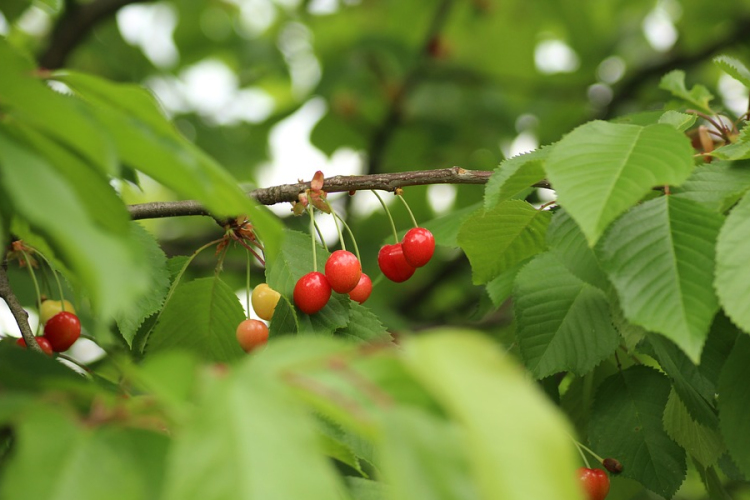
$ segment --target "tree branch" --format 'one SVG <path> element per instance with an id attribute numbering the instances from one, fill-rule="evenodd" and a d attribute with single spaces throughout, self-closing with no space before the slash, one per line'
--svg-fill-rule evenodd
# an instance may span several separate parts
<path id="1" fill-rule="evenodd" d="M 124 6 L 134 3 L 145 2 L 151 0 L 97 0 L 83 5 L 69 1 L 65 3 L 66 10 L 56 24 L 46 49 L 39 57 L 40 66 L 47 69 L 56 69 L 62 67 L 70 53 L 86 38 L 95 25 L 107 19 Z"/>
<path id="2" fill-rule="evenodd" d="M 346 192 L 371 189 L 389 191 L 409 186 L 440 184 L 486 184 L 493 171 L 467 170 L 456 166 L 452 168 L 394 173 L 353 176 L 336 176 L 324 179 L 323 189 L 327 192 Z M 146 203 L 128 206 L 131 216 L 135 220 L 182 216 L 211 215 L 198 201 L 186 200 L 188 201 Z M 260 203 L 266 205 L 296 201 L 299 194 L 310 188 L 310 182 L 301 182 L 294 184 L 288 184 L 253 190 L 247 194 Z M 549 187 L 549 183 L 543 181 L 534 185 L 534 187 Z"/>
<path id="3" fill-rule="evenodd" d="M 0 266 L 0 297 L 5 301 L 14 317 L 20 329 L 23 338 L 28 348 L 35 351 L 42 352 L 41 347 L 39 346 L 28 322 L 28 315 L 13 292 L 9 282 L 5 266 Z"/>

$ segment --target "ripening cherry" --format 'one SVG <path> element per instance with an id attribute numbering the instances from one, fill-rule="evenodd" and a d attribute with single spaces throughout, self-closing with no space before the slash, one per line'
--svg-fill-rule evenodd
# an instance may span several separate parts
<path id="1" fill-rule="evenodd" d="M 77 316 L 70 312 L 65 311 L 57 314 L 48 320 L 44 329 L 44 337 L 47 338 L 54 352 L 62 352 L 68 350 L 80 336 L 81 330 L 81 325 Z"/>
<path id="2" fill-rule="evenodd" d="M 249 352 L 263 345 L 267 342 L 269 335 L 269 330 L 266 324 L 260 320 L 252 319 L 248 319 L 241 322 L 236 329 L 236 337 L 241 347 L 244 351 Z"/>
<path id="3" fill-rule="evenodd" d="M 435 245 L 435 241 L 434 237 L 430 231 L 424 228 L 419 227 L 410 229 L 405 235 L 402 241 L 403 253 L 406 260 L 413 267 L 421 267 L 427 264 L 434 254 Z"/>
<path id="4" fill-rule="evenodd" d="M 50 356 L 54 355 L 53 354 L 53 350 L 48 339 L 47 340 L 44 336 L 36 337 L 36 341 L 44 353 Z M 16 340 L 16 344 L 24 348 L 27 348 L 27 344 L 23 338 L 19 338 Z"/>
<path id="5" fill-rule="evenodd" d="M 378 256 L 378 265 L 385 276 L 392 281 L 399 283 L 408 280 L 414 273 L 416 269 L 406 261 L 401 243 L 385 245 L 380 249 Z"/>
<path id="6" fill-rule="evenodd" d="M 349 297 L 360 304 L 364 303 L 369 297 L 372 291 L 372 282 L 368 275 L 363 272 L 357 284 L 354 289 L 349 292 Z"/>
<path id="7" fill-rule="evenodd" d="M 606 472 L 600 469 L 592 469 L 584 467 L 580 467 L 577 471 L 579 477 L 587 496 L 587 500 L 604 500 L 608 493 L 610 488 L 610 481 Z"/>
<path id="8" fill-rule="evenodd" d="M 332 289 L 330 284 L 327 279 L 322 273 L 315 271 L 307 274 L 301 277 L 296 284 L 293 293 L 293 298 L 295 303 L 298 308 L 308 315 L 313 314 L 321 310 L 327 303 L 330 298 Z"/>
<path id="9" fill-rule="evenodd" d="M 40 322 L 44 324 L 55 315 L 63 311 L 63 303 L 64 305 L 64 310 L 73 314 L 77 314 L 72 304 L 67 300 L 60 301 L 56 300 L 44 300 L 41 304 L 39 310 Z"/>
<path id="10" fill-rule="evenodd" d="M 251 297 L 252 306 L 257 315 L 261 318 L 267 321 L 270 321 L 273 315 L 276 306 L 280 298 L 280 294 L 271 288 L 265 283 L 261 283 L 253 289 Z"/>
<path id="11" fill-rule="evenodd" d="M 325 265 L 325 275 L 332 289 L 338 293 L 348 293 L 356 287 L 362 274 L 361 264 L 354 254 L 345 250 L 336 250 L 328 258 Z"/>

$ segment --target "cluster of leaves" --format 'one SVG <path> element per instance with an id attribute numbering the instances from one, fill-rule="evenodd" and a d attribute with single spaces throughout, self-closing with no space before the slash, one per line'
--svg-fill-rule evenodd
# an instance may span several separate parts
<path id="1" fill-rule="evenodd" d="M 471 261 L 474 283 L 484 285 L 495 306 L 512 297 L 517 351 L 526 367 L 536 378 L 549 382 L 566 373 L 565 384 L 554 383 L 554 395 L 593 448 L 601 455 L 617 457 L 624 466 L 623 474 L 666 498 L 672 497 L 685 479 L 688 457 L 694 459 L 712 498 L 730 498 L 717 480 L 720 470 L 730 478 L 750 477 L 750 428 L 747 418 L 748 351 L 750 338 L 748 221 L 750 213 L 750 138 L 747 127 L 731 135 L 709 154 L 697 154 L 685 132 L 694 126 L 697 114 L 678 111 L 685 106 L 713 115 L 710 92 L 699 84 L 687 90 L 680 70 L 666 75 L 660 85 L 678 99 L 664 111 L 643 113 L 608 122 L 594 121 L 578 127 L 553 145 L 504 161 L 487 184 L 483 208 L 465 218 L 458 233 L 458 243 Z M 547 178 L 557 192 L 557 208 L 540 211 L 524 200 L 529 184 Z M 723 56 L 716 63 L 750 89 L 750 73 L 737 61 Z"/>

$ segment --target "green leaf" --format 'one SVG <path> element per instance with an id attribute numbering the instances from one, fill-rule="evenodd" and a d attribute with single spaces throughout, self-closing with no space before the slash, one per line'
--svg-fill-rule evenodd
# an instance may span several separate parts
<path id="1" fill-rule="evenodd" d="M 717 428 L 708 427 L 696 422 L 691 416 L 683 402 L 674 390 L 670 392 L 663 418 L 665 431 L 675 442 L 685 449 L 687 453 L 693 457 L 705 467 L 709 467 L 715 464 L 726 449 Z"/>
<path id="2" fill-rule="evenodd" d="M 689 140 L 672 126 L 661 124 L 642 126 L 594 121 L 578 127 L 557 143 L 548 158 L 545 166 L 549 180 L 557 193 L 559 202 L 577 223 L 586 236 L 590 246 L 594 245 L 612 221 L 635 204 L 656 185 L 680 185 L 689 175 L 693 167 L 692 149 Z"/>
<path id="3" fill-rule="evenodd" d="M 750 162 L 744 161 L 733 162 L 725 161 L 714 161 L 714 162 L 697 167 L 686 181 L 681 186 L 672 188 L 672 195 L 681 198 L 691 199 L 701 203 L 718 212 L 724 212 L 737 202 L 750 187 Z"/>
<path id="4" fill-rule="evenodd" d="M 510 158 L 500 163 L 489 179 L 485 188 L 484 203 L 485 210 L 490 210 L 499 203 L 510 199 L 520 192 L 525 190 L 535 183 L 544 179 L 545 174 L 543 164 L 552 149 L 548 147 Z"/>
<path id="5" fill-rule="evenodd" d="M 544 250 L 546 246 L 544 236 L 551 217 L 549 211 L 539 211 L 524 201 L 515 200 L 498 203 L 493 209 L 475 215 L 467 219 L 462 226 L 457 241 L 468 257 L 472 267 L 473 281 L 476 285 L 487 283 L 515 265 Z"/>
<path id="6" fill-rule="evenodd" d="M 750 159 L 750 127 L 745 126 L 741 131 L 735 142 L 731 142 L 717 148 L 711 154 L 713 157 L 721 159 L 734 161 L 739 160 Z"/>
<path id="7" fill-rule="evenodd" d="M 715 318 L 704 347 L 701 357 L 701 361 L 698 368 L 702 375 L 716 387 L 717 386 L 722 368 L 733 348 L 737 338 L 742 333 L 727 317 L 722 311 Z"/>
<path id="8" fill-rule="evenodd" d="M 343 328 L 336 331 L 335 335 L 346 337 L 358 341 L 374 342 L 381 341 L 386 341 L 391 339 L 390 334 L 382 324 L 377 316 L 367 308 L 355 302 L 349 303 L 349 317 L 348 324 Z"/>
<path id="9" fill-rule="evenodd" d="M 750 88 L 750 72 L 744 64 L 735 58 L 724 55 L 722 55 L 713 59 L 714 64 L 724 71 L 733 78 L 743 84 L 745 87 Z"/>
<path id="10" fill-rule="evenodd" d="M 472 332 L 447 330 L 442 332 L 410 338 L 404 342 L 405 362 L 408 369 L 443 406 L 447 412 L 461 423 L 464 431 L 466 453 L 481 498 L 511 500 L 545 499 L 578 500 L 581 494 L 571 472 L 576 468 L 577 459 L 569 437 L 570 429 L 562 416 L 537 387 L 529 381 L 510 358 L 499 351 L 491 341 Z M 539 465 L 550 457 L 555 457 L 555 466 L 539 475 Z"/>
<path id="11" fill-rule="evenodd" d="M 645 338 L 647 331 L 643 328 L 628 321 L 623 312 L 618 297 L 614 290 L 610 290 L 608 295 L 610 303 L 610 311 L 612 318 L 613 325 L 623 339 L 626 349 L 630 350 L 635 349 L 638 344 Z"/>
<path id="12" fill-rule="evenodd" d="M 685 451 L 670 439 L 662 427 L 662 415 L 669 396 L 670 386 L 668 379 L 656 370 L 640 365 L 635 365 L 608 378 L 599 387 L 589 423 L 589 441 L 593 449 L 601 456 L 617 457 L 624 468 L 621 476 L 634 479 L 649 489 L 667 498 L 671 498 L 685 478 L 686 470 Z"/>
<path id="13" fill-rule="evenodd" d="M 486 291 L 492 302 L 495 307 L 499 307 L 511 296 L 515 280 L 518 273 L 528 261 L 524 261 L 515 265 L 509 269 L 503 272 L 498 276 L 486 284 Z"/>
<path id="14" fill-rule="evenodd" d="M 133 304 L 127 314 L 121 313 L 115 316 L 119 330 L 129 347 L 132 347 L 133 340 L 138 330 L 146 318 L 157 312 L 161 308 L 171 283 L 166 261 L 166 256 L 152 235 L 147 232 L 140 224 L 133 222 L 131 226 L 131 234 L 134 240 L 139 242 L 146 251 L 146 257 L 142 264 L 147 268 L 150 279 L 150 285 L 147 291 L 133 300 Z"/>
<path id="15" fill-rule="evenodd" d="M 304 275 L 313 271 L 313 262 L 310 236 L 296 231 L 286 230 L 280 251 L 275 254 L 266 252 L 266 277 L 268 285 L 287 299 L 289 304 L 293 304 L 293 292 L 296 282 Z M 295 307 L 296 324 L 299 332 L 304 333 L 331 334 L 335 331 L 346 326 L 349 322 L 350 308 L 352 303 L 347 296 L 334 293 L 326 306 L 320 311 L 312 315 L 305 314 Z M 326 250 L 318 245 L 317 250 L 317 269 L 322 272 L 329 254 Z M 285 319 L 284 329 L 288 330 L 293 324 Z"/>
<path id="16" fill-rule="evenodd" d="M 750 476 L 750 418 L 750 399 L 747 394 L 750 383 L 750 337 L 746 335 L 740 335 L 722 370 L 718 388 L 720 396 L 718 401 L 721 432 L 733 460 L 745 476 Z"/>
<path id="17" fill-rule="evenodd" d="M 282 296 L 277 304 L 276 308 L 269 324 L 269 337 L 273 337 L 281 335 L 296 334 L 299 329 L 295 308 L 290 303 L 286 297 Z"/>
<path id="18" fill-rule="evenodd" d="M 458 210 L 454 210 L 443 216 L 431 220 L 421 225 L 432 232 L 437 245 L 455 248 L 459 247 L 457 240 L 459 231 L 461 226 L 469 216 L 478 211 L 481 207 L 481 202 L 480 202 Z"/>
<path id="19" fill-rule="evenodd" d="M 685 132 L 692 127 L 697 120 L 697 116 L 693 114 L 687 114 L 672 110 L 668 110 L 659 119 L 659 123 L 667 124 L 672 126 L 680 132 Z"/>
<path id="20" fill-rule="evenodd" d="M 685 73 L 681 70 L 673 70 L 662 77 L 658 87 L 669 92 L 675 97 L 683 100 L 699 110 L 712 115 L 715 114 L 710 107 L 710 102 L 714 96 L 702 85 L 695 85 L 692 89 L 688 90 L 685 84 Z"/>
<path id="21" fill-rule="evenodd" d="M 131 306 L 131 301 L 145 291 L 148 284 L 148 274 L 140 263 L 143 258 L 143 249 L 129 240 L 129 235 L 115 232 L 109 228 L 98 225 L 67 180 L 43 158 L 6 134 L 4 126 L 0 128 L 0 183 L 13 206 L 16 216 L 26 221 L 35 232 L 44 236 L 86 289 L 97 313 L 104 317 L 108 317 L 120 311 L 127 311 Z"/>
<path id="22" fill-rule="evenodd" d="M 712 320 L 718 309 L 718 302 L 713 290 L 714 248 L 716 237 L 722 222 L 722 216 L 693 201 L 668 196 L 664 196 L 639 205 L 626 214 L 614 224 L 599 249 L 600 262 L 617 290 L 626 318 L 634 324 L 664 335 L 676 343 L 696 364 Z"/>
<path id="23" fill-rule="evenodd" d="M 726 313 L 732 321 L 746 332 L 750 332 L 750 303 L 746 300 L 750 291 L 750 270 L 747 265 L 750 254 L 750 242 L 747 237 L 750 226 L 750 194 L 746 194 L 730 213 L 719 233 L 716 245 L 716 275 L 714 283 L 718 297 Z"/>
<path id="24" fill-rule="evenodd" d="M 480 498 L 477 494 L 476 485 L 472 480 L 463 439 L 462 429 L 454 423 L 437 418 L 426 412 L 405 407 L 392 409 L 384 417 L 382 423 L 382 434 L 378 449 L 382 458 L 384 482 L 389 485 L 391 492 L 389 498 L 396 500 L 447 500 L 462 499 L 471 500 Z"/>
<path id="25" fill-rule="evenodd" d="M 613 327 L 607 298 L 603 292 L 573 275 L 553 253 L 548 252 L 535 258 L 520 271 L 516 279 L 513 295 L 514 310 L 517 323 L 517 337 L 526 366 L 538 379 L 563 371 L 570 371 L 576 374 L 584 374 L 614 352 L 619 344 L 620 339 Z"/>
<path id="26" fill-rule="evenodd" d="M 712 402 L 716 393 L 715 385 L 704 377 L 695 365 L 685 355 L 678 347 L 665 338 L 654 334 L 648 334 L 649 345 L 654 349 L 654 353 L 662 369 L 670 378 L 673 382 L 673 386 L 689 413 L 698 423 L 713 429 L 718 426 L 718 419 Z"/>
<path id="27" fill-rule="evenodd" d="M 119 169 L 114 148 L 105 131 L 101 129 L 90 108 L 81 102 L 56 92 L 44 83 L 36 72 L 35 64 L 15 52 L 4 38 L 0 38 L 0 58 L 3 62 L 3 77 L 0 81 L 0 102 L 3 102 L 4 113 L 9 113 L 21 122 L 39 130 L 65 144 L 85 158 L 103 173 L 112 175 L 117 173 Z"/>
<path id="28" fill-rule="evenodd" d="M 731 495 L 727 492 L 721 477 L 719 476 L 717 467 L 713 467 L 703 468 L 700 463 L 696 463 L 696 468 L 706 489 L 709 498 L 713 500 L 733 500 Z"/>
<path id="29" fill-rule="evenodd" d="M 113 426 L 84 426 L 63 413 L 56 405 L 40 405 L 16 417 L 18 422 L 15 431 L 17 440 L 13 457 L 4 469 L 3 480 L 0 484 L 0 497 L 10 500 L 30 498 L 64 500 L 91 500 L 100 499 L 127 500 L 137 498 L 157 498 L 161 487 L 165 458 L 169 441 L 167 435 Z M 40 480 L 39 471 L 44 471 L 44 480 Z"/>
<path id="30" fill-rule="evenodd" d="M 564 209 L 555 212 L 547 232 L 547 243 L 554 254 L 567 268 L 570 272 L 583 281 L 605 291 L 611 288 L 606 275 L 602 269 L 594 252 L 588 245 L 585 236 L 576 223 Z"/>
<path id="31" fill-rule="evenodd" d="M 366 479 L 354 477 L 345 477 L 353 500 L 384 500 L 391 497 L 388 496 L 389 490 L 383 483 Z"/>
<path id="32" fill-rule="evenodd" d="M 218 276 L 178 284 L 171 298 L 163 310 L 156 326 L 149 337 L 146 349 L 148 353 L 174 349 L 183 349 L 193 352 L 202 359 L 220 362 L 226 362 L 240 358 L 245 355 L 235 338 L 235 331 L 240 322 L 246 319 L 242 308 L 235 294 Z"/>
<path id="33" fill-rule="evenodd" d="M 221 379 L 206 380 L 192 417 L 175 438 L 170 454 L 165 482 L 164 500 L 225 500 L 244 499 L 287 500 L 291 499 L 324 500 L 346 498 L 345 488 L 336 475 L 332 465 L 322 451 L 311 416 L 260 364 L 256 365 L 251 356 L 237 372 Z"/>

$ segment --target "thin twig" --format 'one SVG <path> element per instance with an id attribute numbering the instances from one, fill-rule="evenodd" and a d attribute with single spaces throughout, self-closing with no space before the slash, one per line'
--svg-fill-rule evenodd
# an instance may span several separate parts
<path id="1" fill-rule="evenodd" d="M 18 325 L 24 340 L 28 348 L 35 351 L 42 352 L 41 346 L 39 346 L 28 322 L 28 314 L 24 309 L 15 295 L 10 285 L 5 267 L 0 265 L 0 297 L 5 301 L 14 317 L 15 320 Z"/>

